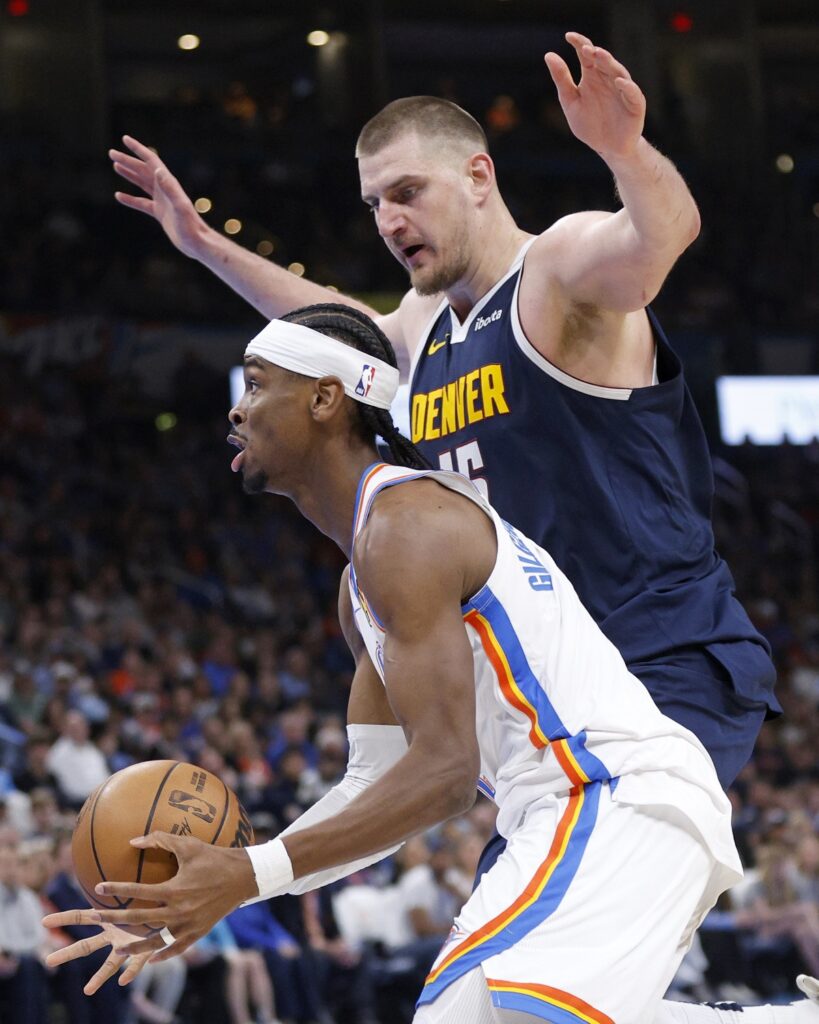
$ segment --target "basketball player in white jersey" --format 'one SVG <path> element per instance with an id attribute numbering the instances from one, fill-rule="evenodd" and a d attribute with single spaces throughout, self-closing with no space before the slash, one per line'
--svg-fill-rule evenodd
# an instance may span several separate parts
<path id="1" fill-rule="evenodd" d="M 612 1024 L 683 1021 L 661 1000 L 695 930 L 721 891 L 742 876 L 731 832 L 730 809 L 708 755 L 694 735 L 664 716 L 593 621 L 548 553 L 503 521 L 463 476 L 419 469 L 415 450 L 396 430 L 387 412 L 399 382 L 393 351 L 368 317 L 340 305 L 308 307 L 270 325 L 247 346 L 244 397 L 230 413 L 234 472 L 241 472 L 246 491 L 286 494 L 351 560 L 341 584 L 339 614 L 357 664 L 349 706 L 350 759 L 345 780 L 274 841 L 244 850 L 222 850 L 191 839 L 157 833 L 134 841 L 136 846 L 169 850 L 181 865 L 175 879 L 157 886 L 106 881 L 97 892 L 153 902 L 152 909 L 66 912 L 45 918 L 50 927 L 70 922 L 162 925 L 161 936 L 139 941 L 111 932 L 52 955 L 51 964 L 64 962 L 113 941 L 116 947 L 94 985 L 115 972 L 129 953 L 136 957 L 130 976 L 165 943 L 160 959 L 180 954 L 241 902 L 321 886 L 384 856 L 407 838 L 469 808 L 477 786 L 499 805 L 498 824 L 509 844 L 462 909 L 420 995 L 415 1024 Z M 398 466 L 378 461 L 375 433 L 386 439 Z M 805 1002 L 803 1021 L 819 1019 L 819 1009 Z"/>

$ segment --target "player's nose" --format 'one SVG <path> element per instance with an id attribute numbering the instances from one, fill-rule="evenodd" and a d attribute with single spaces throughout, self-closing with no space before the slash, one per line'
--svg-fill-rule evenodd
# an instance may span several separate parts
<path id="1" fill-rule="evenodd" d="M 388 201 L 382 201 L 379 205 L 377 213 L 377 225 L 379 233 L 383 238 L 391 238 L 406 228 L 406 220 L 399 206 Z"/>

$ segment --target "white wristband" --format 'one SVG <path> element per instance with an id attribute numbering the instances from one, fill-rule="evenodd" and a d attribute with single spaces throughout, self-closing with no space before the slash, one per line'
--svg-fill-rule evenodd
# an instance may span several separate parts
<path id="1" fill-rule="evenodd" d="M 294 880 L 294 874 L 292 864 L 282 839 L 276 838 L 267 843 L 246 847 L 246 851 L 251 861 L 260 898 L 271 896 L 287 890 Z"/>

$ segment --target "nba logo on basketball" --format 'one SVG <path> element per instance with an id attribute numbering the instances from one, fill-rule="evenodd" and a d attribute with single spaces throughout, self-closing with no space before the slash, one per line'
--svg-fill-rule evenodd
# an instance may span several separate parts
<path id="1" fill-rule="evenodd" d="M 364 364 L 361 376 L 358 383 L 355 388 L 355 393 L 363 397 L 367 396 L 372 386 L 375 374 L 375 367 L 368 364 Z"/>

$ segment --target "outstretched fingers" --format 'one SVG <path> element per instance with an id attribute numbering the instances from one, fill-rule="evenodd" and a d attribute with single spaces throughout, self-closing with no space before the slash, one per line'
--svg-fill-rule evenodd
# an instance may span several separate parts
<path id="1" fill-rule="evenodd" d="M 148 182 L 152 181 L 154 176 L 149 174 L 141 173 L 124 164 L 117 162 L 113 162 L 113 169 L 118 175 L 131 183 L 149 193 Z"/>
<path id="2" fill-rule="evenodd" d="M 544 60 L 557 89 L 560 100 L 565 103 L 575 98 L 577 94 L 577 88 L 568 65 L 559 55 L 553 52 L 549 52 L 544 55 Z"/>
<path id="3" fill-rule="evenodd" d="M 132 196 L 126 193 L 117 191 L 114 194 L 115 199 L 121 204 L 127 207 L 149 215 L 153 216 L 153 200 L 145 197 Z"/>
<path id="4" fill-rule="evenodd" d="M 99 911 L 88 908 L 54 912 L 41 918 L 43 926 L 48 929 L 57 929 L 68 927 L 96 925 L 100 923 Z"/>
<path id="5" fill-rule="evenodd" d="M 150 954 L 145 954 L 138 956 L 132 955 L 128 957 L 127 961 L 118 981 L 120 986 L 125 986 L 131 983 L 137 976 L 145 965 L 151 958 Z"/>
<path id="6" fill-rule="evenodd" d="M 594 47 L 594 65 L 597 70 L 606 75 L 615 79 L 619 77 L 631 80 L 631 75 L 622 63 L 616 60 L 610 52 L 600 47 Z"/>
<path id="7" fill-rule="evenodd" d="M 46 958 L 47 967 L 56 967 L 75 959 L 87 956 L 110 944 L 110 939 L 103 931 L 94 936 L 82 939 L 49 954 Z"/>
<path id="8" fill-rule="evenodd" d="M 128 135 L 124 135 L 122 138 L 126 146 L 142 160 L 150 163 L 155 162 L 158 158 L 155 150 L 143 144 L 136 139 Z"/>
<path id="9" fill-rule="evenodd" d="M 615 81 L 615 86 L 622 100 L 628 109 L 637 112 L 645 105 L 645 98 L 639 86 L 631 78 L 617 78 Z"/>
<path id="10" fill-rule="evenodd" d="M 116 974 L 127 958 L 112 951 L 103 964 L 95 973 L 84 986 L 83 993 L 89 996 L 95 994 L 103 984 Z"/>

